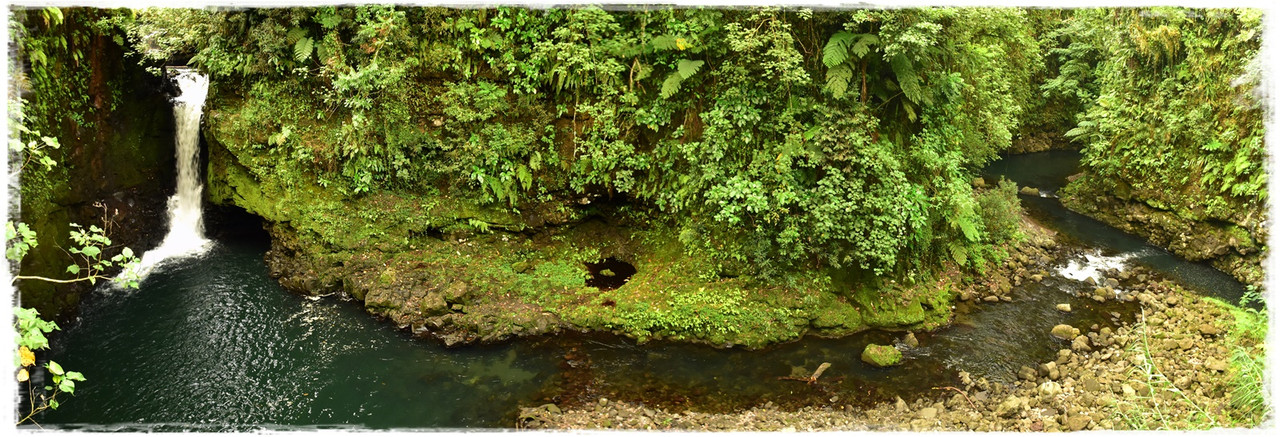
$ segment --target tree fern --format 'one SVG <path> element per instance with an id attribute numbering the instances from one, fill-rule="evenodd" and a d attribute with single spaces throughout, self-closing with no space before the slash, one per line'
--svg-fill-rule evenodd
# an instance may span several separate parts
<path id="1" fill-rule="evenodd" d="M 879 38 L 873 34 L 859 34 L 858 41 L 848 48 L 856 57 L 861 58 L 865 56 L 870 50 L 870 45 L 875 45 L 880 43 Z"/>

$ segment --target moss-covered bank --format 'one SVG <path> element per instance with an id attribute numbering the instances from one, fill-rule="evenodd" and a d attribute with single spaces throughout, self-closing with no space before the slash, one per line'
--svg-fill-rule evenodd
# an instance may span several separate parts
<path id="1" fill-rule="evenodd" d="M 668 226 L 636 220 L 624 203 L 575 204 L 517 215 L 495 211 L 444 197 L 428 198 L 407 193 L 385 192 L 348 200 L 316 186 L 295 184 L 283 188 L 268 177 L 263 182 L 229 156 L 231 152 L 218 141 L 211 141 L 209 194 L 215 202 L 234 204 L 267 219 L 273 242 L 267 257 L 272 274 L 289 290 L 310 294 L 345 293 L 363 302 L 365 309 L 421 336 L 437 338 L 448 344 L 501 341 L 516 336 L 547 334 L 561 329 L 611 331 L 639 339 L 672 338 L 722 346 L 740 345 L 751 347 L 792 340 L 804 334 L 842 335 L 873 327 L 893 329 L 932 329 L 948 322 L 950 303 L 959 290 L 955 274 L 905 285 L 894 282 L 862 282 L 821 271 L 792 275 L 784 281 L 770 282 L 716 272 L 713 261 L 688 254 Z M 586 264 L 612 257 L 631 264 L 638 270 L 621 288 L 603 290 L 585 285 L 589 274 Z M 490 232 L 469 231 L 477 224 Z"/>
<path id="2" fill-rule="evenodd" d="M 25 101 L 22 123 L 29 129 L 58 139 L 61 148 L 47 151 L 58 164 L 49 171 L 32 163 L 23 168 L 21 179 L 21 205 L 16 217 L 38 233 L 39 245 L 24 257 L 19 274 L 62 279 L 72 259 L 68 255 L 70 224 L 95 225 L 105 229 L 114 246 L 108 249 L 107 257 L 126 246 L 139 253 L 157 244 L 163 233 L 167 198 L 174 189 L 173 117 L 164 82 L 125 57 L 125 50 L 113 39 L 115 32 L 94 26 L 107 12 L 90 9 L 65 9 L 62 21 L 50 20 L 40 8 L 15 10 L 15 19 L 25 24 L 25 33 L 14 36 L 22 40 L 20 91 Z M 44 318 L 67 317 L 73 312 L 89 284 L 58 284 L 27 280 L 17 283 L 21 306 L 36 308 Z M 32 66 L 31 53 L 39 51 L 41 61 Z"/>
<path id="3" fill-rule="evenodd" d="M 797 8 L 471 9 L 362 6 L 345 7 L 143 12 L 130 30 L 138 49 L 185 53 L 213 79 L 208 113 L 209 197 L 214 203 L 236 205 L 267 220 L 274 242 L 269 258 L 274 273 L 288 288 L 307 293 L 348 292 L 372 312 L 451 344 L 570 329 L 617 331 L 640 339 L 664 337 L 721 345 L 761 346 L 811 333 L 839 335 L 872 327 L 926 329 L 944 324 L 966 274 L 990 269 L 1008 254 L 1018 213 L 1013 191 L 971 186 L 976 171 L 1009 145 L 1039 54 L 1019 9 L 967 8 L 838 11 Z M 616 290 L 587 287 L 588 264 L 608 257 L 632 264 L 638 272 Z M 175 27 L 194 28 L 201 37 L 153 38 Z"/>

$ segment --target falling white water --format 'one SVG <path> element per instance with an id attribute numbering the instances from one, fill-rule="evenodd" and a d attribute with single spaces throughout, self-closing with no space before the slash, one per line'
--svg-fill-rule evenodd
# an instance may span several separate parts
<path id="1" fill-rule="evenodd" d="M 198 162 L 199 144 L 199 129 L 208 87 L 208 77 L 192 70 L 183 70 L 174 77 L 181 93 L 174 100 L 174 108 L 176 135 L 177 187 L 175 194 L 168 200 L 169 232 L 158 247 L 144 254 L 136 271 L 139 277 L 144 277 L 154 267 L 167 259 L 193 255 L 203 252 L 209 244 L 203 233 L 201 202 L 203 187 L 199 180 Z"/>
<path id="2" fill-rule="evenodd" d="M 1107 270 L 1113 270 L 1122 271 L 1126 269 L 1126 262 L 1136 254 L 1131 253 L 1127 253 L 1115 256 L 1104 256 L 1100 254 L 1085 254 L 1083 262 L 1073 259 L 1064 267 L 1059 270 L 1059 274 L 1063 277 L 1079 281 L 1083 281 L 1091 277 L 1097 280 L 1101 280 L 1102 276 L 1101 272 Z"/>

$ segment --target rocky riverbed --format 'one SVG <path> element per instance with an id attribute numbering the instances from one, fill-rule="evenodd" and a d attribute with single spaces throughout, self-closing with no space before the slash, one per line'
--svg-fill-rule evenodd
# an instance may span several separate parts
<path id="1" fill-rule="evenodd" d="M 563 409 L 553 403 L 522 409 L 516 427 L 544 429 L 589 429 L 766 431 L 851 430 L 892 431 L 1062 431 L 1129 429 L 1199 429 L 1215 427 L 1247 426 L 1258 419 L 1232 404 L 1231 380 L 1235 375 L 1231 360 L 1236 345 L 1259 356 L 1264 355 L 1260 339 L 1233 334 L 1240 310 L 1193 294 L 1140 268 L 1126 274 L 1113 271 L 1103 283 L 1118 284 L 1127 291 L 1118 298 L 1137 302 L 1136 319 L 1117 328 L 1090 326 L 1057 327 L 1055 331 L 1064 332 L 1058 356 L 1034 368 L 1023 366 L 1016 383 L 1004 384 L 975 379 L 960 371 L 961 387 L 937 387 L 934 395 L 859 408 L 838 403 L 796 410 L 779 408 L 771 403 L 727 414 L 662 410 L 639 404 L 600 399 L 585 406 Z M 1107 299 L 1100 293 L 1094 299 Z"/>

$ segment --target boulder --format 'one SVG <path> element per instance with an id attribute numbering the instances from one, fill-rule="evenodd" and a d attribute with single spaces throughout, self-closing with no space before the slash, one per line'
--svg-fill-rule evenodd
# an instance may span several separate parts
<path id="1" fill-rule="evenodd" d="M 877 367 L 887 367 L 896 365 L 900 363 L 902 358 L 902 353 L 892 346 L 869 344 L 864 349 L 861 356 L 862 361 Z"/>
<path id="2" fill-rule="evenodd" d="M 919 340 L 915 337 L 914 333 L 909 332 L 903 337 L 902 342 L 903 344 L 909 347 L 914 348 L 919 346 Z"/>
<path id="3" fill-rule="evenodd" d="M 1086 428 L 1092 421 L 1092 419 L 1086 416 L 1080 415 L 1074 415 L 1067 418 L 1065 424 L 1068 429 L 1072 431 L 1080 431 Z"/>
<path id="4" fill-rule="evenodd" d="M 1031 368 L 1027 366 L 1021 366 L 1018 372 L 1019 378 L 1029 381 L 1034 381 L 1037 376 L 1036 370 Z"/>
<path id="5" fill-rule="evenodd" d="M 1071 312 L 1072 310 L 1070 304 L 1066 303 L 1061 303 L 1063 304 L 1059 304 L 1055 307 L 1060 311 L 1065 312 Z"/>
<path id="6" fill-rule="evenodd" d="M 1038 392 L 1042 397 L 1051 398 L 1062 393 L 1062 389 L 1061 385 L 1054 381 L 1047 381 L 1038 386 Z"/>
<path id="7" fill-rule="evenodd" d="M 1052 327 L 1051 333 L 1053 336 L 1062 340 L 1070 341 L 1080 334 L 1079 329 L 1073 327 L 1065 324 L 1060 324 Z"/>
<path id="8" fill-rule="evenodd" d="M 449 313 L 449 306 L 441 294 L 433 292 L 426 295 L 419 302 L 419 310 L 424 317 L 433 317 Z"/>
<path id="9" fill-rule="evenodd" d="M 467 283 L 459 281 L 451 284 L 447 287 L 442 298 L 451 303 L 460 303 L 467 294 Z"/>
<path id="10" fill-rule="evenodd" d="M 1037 188 L 1033 187 L 1022 187 L 1019 191 L 1020 194 L 1032 196 L 1039 196 L 1040 192 Z"/>
<path id="11" fill-rule="evenodd" d="M 1081 335 L 1077 335 L 1072 341 L 1072 351 L 1087 352 L 1092 351 L 1089 342 L 1088 337 Z"/>
<path id="12" fill-rule="evenodd" d="M 997 416 L 1004 418 L 1011 418 L 1021 411 L 1026 401 L 1014 395 L 1011 395 L 1000 403 L 997 406 L 995 411 Z"/>

